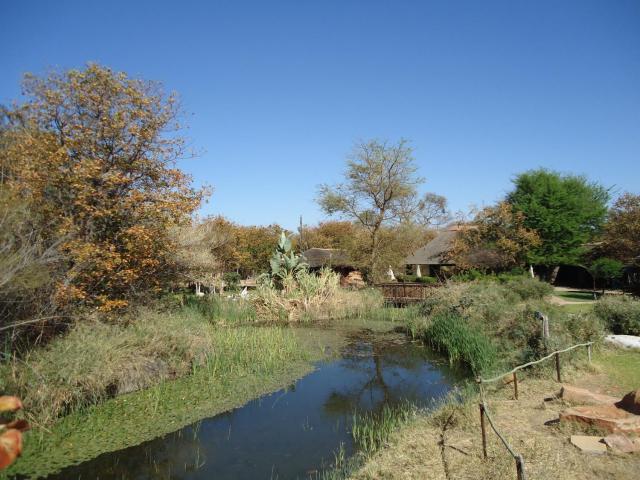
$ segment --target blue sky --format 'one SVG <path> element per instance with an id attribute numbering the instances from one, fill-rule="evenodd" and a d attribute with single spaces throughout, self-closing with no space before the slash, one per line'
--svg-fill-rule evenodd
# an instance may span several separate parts
<path id="1" fill-rule="evenodd" d="M 143 78 L 158 80 L 181 95 L 192 144 L 204 153 L 180 165 L 199 182 L 213 185 L 215 192 L 202 214 L 223 214 L 240 223 L 296 225 L 300 214 L 308 224 L 324 218 L 314 202 L 317 184 L 338 182 L 353 141 L 375 137 L 394 141 L 403 136 L 412 141 L 421 174 L 428 179 L 424 189 L 447 196 L 454 210 L 493 203 L 507 192 L 514 173 L 541 166 L 585 175 L 619 191 L 640 192 L 640 1 L 632 1 L 356 1 L 158 1 L 56 1 L 0 0 L 0 103 L 20 98 L 19 82 L 23 72 L 45 73 L 49 67 L 68 68 L 95 61 Z"/>

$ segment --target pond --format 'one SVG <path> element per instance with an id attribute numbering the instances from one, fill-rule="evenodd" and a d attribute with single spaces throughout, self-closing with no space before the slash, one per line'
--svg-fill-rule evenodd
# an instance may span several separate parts
<path id="1" fill-rule="evenodd" d="M 462 376 L 450 368 L 447 363 L 419 344 L 408 341 L 404 335 L 393 333 L 382 334 L 364 330 L 350 335 L 338 359 L 318 364 L 316 370 L 287 388 L 254 400 L 239 408 L 198 422 L 174 432 L 130 448 L 103 454 L 92 460 L 66 469 L 47 478 L 68 480 L 109 479 L 127 480 L 158 479 L 213 479 L 217 480 L 270 479 L 304 479 L 312 477 L 333 464 L 335 454 L 341 446 L 348 457 L 355 452 L 350 427 L 354 412 L 376 412 L 386 405 L 410 402 L 420 407 L 428 408 L 448 393 Z"/>

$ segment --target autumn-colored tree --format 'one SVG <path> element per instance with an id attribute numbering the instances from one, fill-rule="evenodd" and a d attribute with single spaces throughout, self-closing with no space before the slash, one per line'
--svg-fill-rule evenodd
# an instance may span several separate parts
<path id="1" fill-rule="evenodd" d="M 604 243 L 603 247 L 607 254 L 611 257 L 627 263 L 639 262 L 640 252 L 640 195 L 636 195 L 629 193 L 625 193 L 615 201 L 609 212 L 608 219 L 605 225 L 603 239 Z"/>
<path id="2" fill-rule="evenodd" d="M 514 210 L 508 202 L 500 202 L 495 206 L 485 208 L 478 213 L 471 225 L 462 228 L 457 236 L 452 249 L 448 254 L 460 268 L 474 268 L 496 270 L 502 270 L 517 266 L 523 266 L 528 262 L 531 249 L 540 245 L 540 239 L 536 231 L 526 227 L 524 213 Z"/>
<path id="3" fill-rule="evenodd" d="M 284 230 L 276 224 L 267 226 L 238 226 L 236 230 L 238 258 L 236 268 L 237 271 L 244 277 L 254 276 L 269 271 L 269 260 L 277 246 L 279 237 Z"/>
<path id="4" fill-rule="evenodd" d="M 0 169 L 4 186 L 29 201 L 39 216 L 49 222 L 44 237 L 49 244 L 59 241 L 65 261 L 57 273 L 55 299 L 59 305 L 78 303 L 105 311 L 126 306 L 133 297 L 160 290 L 173 270 L 176 245 L 169 237 L 170 229 L 189 220 L 190 214 L 198 207 L 205 191 L 192 189 L 190 177 L 175 167 L 175 162 L 186 154 L 177 119 L 179 111 L 175 96 L 165 94 L 159 84 L 137 79 L 92 63 L 85 69 L 51 73 L 47 77 L 25 76 L 23 91 L 27 98 L 23 104 L 4 109 L 0 145 Z"/>
<path id="5" fill-rule="evenodd" d="M 327 215 L 338 215 L 356 222 L 369 233 L 367 272 L 369 276 L 378 271 L 381 264 L 379 256 L 381 229 L 386 226 L 419 221 L 424 225 L 443 220 L 446 216 L 446 198 L 430 193 L 423 196 L 418 195 L 418 188 L 425 180 L 417 175 L 417 169 L 411 148 L 406 140 L 402 139 L 395 144 L 373 140 L 357 144 L 347 162 L 347 169 L 345 173 L 345 182 L 333 186 L 321 185 L 317 202 Z"/>

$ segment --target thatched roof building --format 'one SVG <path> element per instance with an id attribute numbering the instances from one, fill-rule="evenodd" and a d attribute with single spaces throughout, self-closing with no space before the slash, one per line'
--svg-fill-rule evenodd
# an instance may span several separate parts
<path id="1" fill-rule="evenodd" d="M 333 267 L 331 268 L 346 267 L 352 267 L 353 265 L 347 252 L 343 250 L 337 249 L 312 248 L 303 252 L 302 256 L 304 261 L 308 264 L 310 268 Z"/>
<path id="2" fill-rule="evenodd" d="M 440 231 L 437 236 L 424 246 L 414 252 L 405 259 L 405 264 L 410 265 L 454 265 L 454 263 L 445 259 L 445 255 L 453 248 L 453 243 L 460 230 L 456 228 Z"/>
<path id="3" fill-rule="evenodd" d="M 446 254 L 452 249 L 455 238 L 464 227 L 456 224 L 438 232 L 438 234 L 428 243 L 414 252 L 405 259 L 405 263 L 409 269 L 418 274 L 429 275 L 436 274 L 441 267 L 446 266 L 455 266 L 455 262 L 446 258 Z"/>

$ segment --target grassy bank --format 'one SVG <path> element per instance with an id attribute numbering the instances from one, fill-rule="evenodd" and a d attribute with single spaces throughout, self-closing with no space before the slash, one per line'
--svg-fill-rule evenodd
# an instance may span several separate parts
<path id="1" fill-rule="evenodd" d="M 427 478 L 436 480 L 490 478 L 497 480 L 510 480 L 516 477 L 514 462 L 494 433 L 488 429 L 488 460 L 483 460 L 478 410 L 478 396 L 468 393 L 463 401 L 449 402 L 434 412 L 417 416 L 391 434 L 384 448 L 368 458 L 364 464 L 344 477 L 354 480 L 393 479 L 416 479 Z M 514 401 L 512 387 L 504 386 L 488 393 L 487 399 L 494 421 L 513 447 L 525 459 L 527 478 L 550 479 L 611 478 L 632 480 L 636 478 L 640 463 L 640 458 L 635 455 L 610 454 L 597 456 L 583 454 L 568 441 L 571 434 L 587 434 L 580 429 L 557 424 L 558 413 L 568 406 L 559 400 L 548 400 L 560 391 L 560 385 L 553 378 L 551 370 L 527 375 L 520 385 L 519 401 Z M 595 352 L 593 367 L 579 361 L 576 367 L 564 370 L 565 382 L 615 395 L 620 393 L 616 386 L 637 384 L 640 353 L 603 349 Z M 618 365 L 627 365 L 619 370 Z"/>
<path id="2" fill-rule="evenodd" d="M 541 312 L 549 318 L 551 337 L 546 348 L 551 349 L 601 337 L 604 332 L 604 322 L 594 314 L 578 312 L 573 313 L 548 301 L 548 295 L 553 291 L 548 284 L 523 277 L 518 277 L 502 282 L 482 282 L 454 283 L 432 291 L 430 296 L 420 307 L 422 315 L 406 321 L 407 329 L 413 337 L 422 340 L 449 357 L 451 361 L 466 366 L 474 374 L 487 374 L 538 358 L 545 349 L 541 331 L 541 322 L 536 316 L 536 312 Z"/>
<path id="3" fill-rule="evenodd" d="M 200 419 L 240 405 L 257 396 L 283 387 L 311 370 L 311 362 L 322 356 L 322 350 L 311 342 L 302 345 L 293 329 L 285 327 L 245 325 L 226 327 L 211 323 L 205 315 L 190 307 L 169 311 L 140 311 L 135 322 L 114 324 L 93 321 L 81 323 L 43 348 L 32 350 L 21 358 L 3 366 L 4 389 L 21 395 L 25 404 L 25 414 L 35 428 L 26 435 L 24 454 L 4 475 L 17 475 L 40 476 L 91 458 L 103 452 L 117 450 L 158 436 Z"/>

